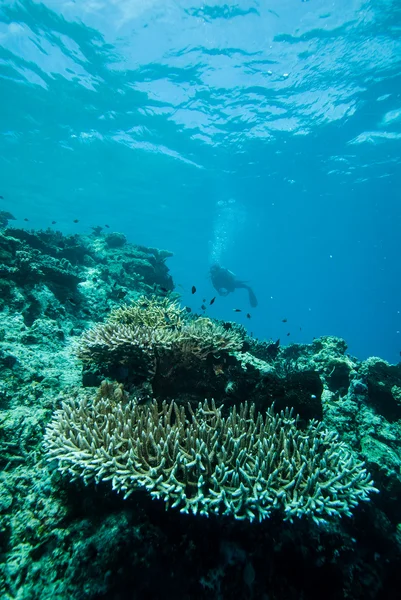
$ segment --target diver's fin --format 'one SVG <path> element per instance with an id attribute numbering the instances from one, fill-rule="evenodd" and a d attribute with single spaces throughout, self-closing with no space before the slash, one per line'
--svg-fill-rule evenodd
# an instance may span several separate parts
<path id="1" fill-rule="evenodd" d="M 235 288 L 238 289 L 247 289 L 248 291 L 250 304 L 253 308 L 257 306 L 258 302 L 256 297 L 253 291 L 250 286 L 245 283 L 245 282 L 236 280 L 238 281 L 235 281 Z"/>
<path id="2" fill-rule="evenodd" d="M 247 287 L 248 291 L 250 304 L 252 307 L 256 307 L 258 304 L 257 298 L 256 297 L 252 289 L 249 286 Z"/>

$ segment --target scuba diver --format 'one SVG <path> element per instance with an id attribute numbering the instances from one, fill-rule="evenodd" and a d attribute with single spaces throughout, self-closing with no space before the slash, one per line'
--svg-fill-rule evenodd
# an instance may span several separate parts
<path id="1" fill-rule="evenodd" d="M 235 275 L 229 270 L 218 265 L 213 265 L 210 269 L 210 274 L 213 287 L 215 288 L 219 295 L 226 296 L 230 293 L 235 291 L 235 289 L 242 288 L 248 290 L 250 304 L 252 307 L 256 307 L 258 303 L 257 299 L 251 287 L 244 282 L 237 280 Z"/>

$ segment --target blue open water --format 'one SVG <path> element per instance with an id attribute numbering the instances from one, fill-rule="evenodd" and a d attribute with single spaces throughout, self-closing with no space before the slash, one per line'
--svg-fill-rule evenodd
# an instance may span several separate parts
<path id="1" fill-rule="evenodd" d="M 206 299 L 215 295 L 208 277 L 209 266 L 216 261 L 250 282 L 260 303 L 247 320 L 248 300 L 245 291 L 218 300 L 208 311 L 211 317 L 238 320 L 257 336 L 292 342 L 310 342 L 315 335 L 331 334 L 346 338 L 351 352 L 361 359 L 373 354 L 398 363 L 401 347 L 401 6 L 398 0 L 296 0 L 216 2 L 195 0 L 19 0 L 0 3 L 0 181 L 1 209 L 14 213 L 17 227 L 47 228 L 54 219 L 62 232 L 90 233 L 90 226 L 108 224 L 111 230 L 124 232 L 130 241 L 174 251 L 169 263 L 175 282 L 182 285 L 183 303 L 199 308 L 189 290 L 194 283 Z"/>

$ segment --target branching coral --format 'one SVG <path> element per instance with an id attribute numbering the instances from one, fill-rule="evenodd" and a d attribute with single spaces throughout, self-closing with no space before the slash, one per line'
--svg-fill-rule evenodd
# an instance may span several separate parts
<path id="1" fill-rule="evenodd" d="M 195 411 L 170 403 L 142 405 L 128 398 L 121 388 L 105 383 L 92 403 L 86 400 L 65 402 L 46 429 L 45 442 L 49 460 L 57 459 L 59 470 L 75 478 L 82 477 L 86 483 L 111 480 L 113 488 L 128 496 L 137 488 L 146 488 L 154 498 L 162 498 L 168 506 L 180 507 L 181 512 L 208 515 L 212 513 L 231 515 L 237 519 L 262 520 L 270 515 L 272 510 L 281 509 L 286 520 L 307 515 L 319 523 L 330 517 L 349 515 L 358 502 L 367 500 L 370 492 L 376 491 L 364 466 L 338 439 L 337 435 L 313 421 L 302 431 L 289 411 L 276 414 L 270 408 L 265 415 L 255 413 L 255 405 L 242 404 L 238 410 L 233 406 L 225 417 L 215 402 L 199 404 Z"/>
<path id="2" fill-rule="evenodd" d="M 206 318 L 201 318 L 191 321 L 183 321 L 183 312 L 177 304 L 168 300 L 148 299 L 142 297 L 130 306 L 126 306 L 112 311 L 106 323 L 98 325 L 84 333 L 79 343 L 78 354 L 84 361 L 105 362 L 115 361 L 126 364 L 136 359 L 142 352 L 155 359 L 167 353 L 171 354 L 171 358 L 178 361 L 185 361 L 192 357 L 204 359 L 211 353 L 239 350 L 242 344 L 241 336 L 234 331 L 225 329 L 220 325 Z"/>
<path id="3" fill-rule="evenodd" d="M 208 354 L 217 354 L 223 350 L 228 351 L 236 351 L 240 349 L 242 345 L 241 337 L 234 330 L 227 330 L 217 323 L 207 318 L 200 318 L 184 326 L 180 331 L 177 331 L 177 340 L 175 343 L 175 348 L 185 354 L 192 354 L 202 359 L 206 358 Z"/>
<path id="4" fill-rule="evenodd" d="M 102 362 L 111 362 L 115 361 L 124 364 L 128 364 L 139 357 L 142 352 L 149 355 L 152 354 L 155 348 L 162 348 L 166 350 L 171 348 L 177 337 L 175 332 L 164 328 L 160 329 L 156 329 L 148 326 L 128 325 L 117 323 L 106 323 L 98 325 L 84 333 L 80 341 L 78 352 L 80 358 L 87 361 Z"/>
<path id="5" fill-rule="evenodd" d="M 165 297 L 164 298 L 140 296 L 137 300 L 130 305 L 126 305 L 116 309 L 111 312 L 108 318 L 108 323 L 116 323 L 131 326 L 142 326 L 159 329 L 168 328 L 181 327 L 183 323 L 183 319 L 185 312 L 176 302 L 172 302 L 169 298 Z"/>

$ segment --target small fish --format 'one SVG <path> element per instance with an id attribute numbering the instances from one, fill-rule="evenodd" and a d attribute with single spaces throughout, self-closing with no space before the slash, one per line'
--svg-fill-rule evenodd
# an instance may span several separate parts
<path id="1" fill-rule="evenodd" d="M 191 313 L 192 311 L 192 309 L 190 307 L 186 306 L 185 309 L 187 313 Z"/>
<path id="2" fill-rule="evenodd" d="M 288 321 L 287 318 L 285 318 L 281 320 L 283 321 L 281 322 L 286 323 Z"/>
<path id="3" fill-rule="evenodd" d="M 29 219 L 28 218 L 24 218 L 25 223 L 26 222 L 29 222 Z"/>
<path id="4" fill-rule="evenodd" d="M 118 285 L 116 280 L 115 282 L 114 282 L 112 287 L 114 288 Z"/>
<path id="5" fill-rule="evenodd" d="M 80 221 L 78 219 L 74 219 L 73 222 L 73 223 L 77 223 Z"/>
<path id="6" fill-rule="evenodd" d="M 161 291 L 164 291 L 162 292 L 167 293 L 168 291 L 168 289 L 164 287 L 160 286 Z"/>
<path id="7" fill-rule="evenodd" d="M 54 225 L 58 222 L 55 221 L 52 221 L 51 224 Z"/>
<path id="8" fill-rule="evenodd" d="M 299 327 L 299 330 L 302 331 L 302 327 Z"/>
<path id="9" fill-rule="evenodd" d="M 233 309 L 233 311 L 238 313 L 241 312 L 242 312 L 242 310 L 237 308 L 235 309 Z"/>
<path id="10" fill-rule="evenodd" d="M 111 227 L 107 224 L 105 224 L 106 229 L 107 228 L 109 228 Z"/>
<path id="11" fill-rule="evenodd" d="M 206 306 L 203 304 L 202 303 L 201 309 L 205 311 L 206 310 Z"/>
<path id="12" fill-rule="evenodd" d="M 74 306 L 78 305 L 77 304 L 77 302 L 72 298 L 67 298 L 67 301 Z"/>
<path id="13" fill-rule="evenodd" d="M 3 200 L 4 200 L 4 197 L 0 195 L 0 199 Z"/>
<path id="14" fill-rule="evenodd" d="M 205 297 L 203 300 L 202 298 L 202 302 L 205 303 L 206 301 Z"/>
<path id="15" fill-rule="evenodd" d="M 117 293 L 117 297 L 118 299 L 122 299 L 126 296 L 127 292 L 123 290 L 119 290 Z"/>
<path id="16" fill-rule="evenodd" d="M 213 305 L 213 304 L 215 301 L 216 297 L 213 297 L 210 301 L 210 303 L 208 304 L 212 305 Z"/>
<path id="17" fill-rule="evenodd" d="M 290 336 L 290 332 L 288 332 L 287 335 L 287 337 Z"/>
<path id="18" fill-rule="evenodd" d="M 192 294 L 195 294 L 196 290 L 196 287 L 194 286 L 192 286 L 191 290 Z"/>
<path id="19" fill-rule="evenodd" d="M 249 314 L 248 312 L 246 316 L 249 320 L 251 317 L 250 312 Z"/>

